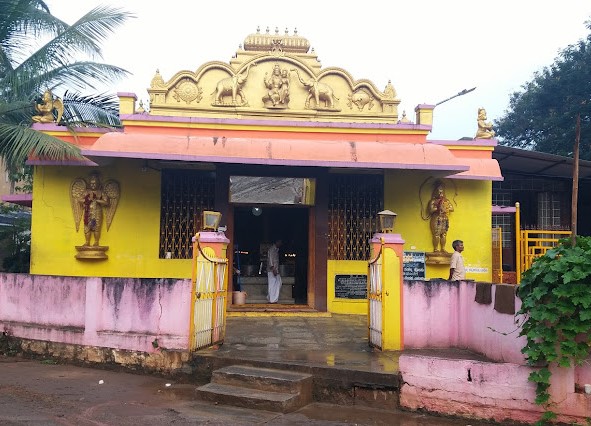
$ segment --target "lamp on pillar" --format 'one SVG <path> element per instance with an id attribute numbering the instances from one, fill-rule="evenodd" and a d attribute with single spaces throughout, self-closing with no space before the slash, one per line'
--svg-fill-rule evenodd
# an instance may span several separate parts
<path id="1" fill-rule="evenodd" d="M 221 218 L 221 213 L 213 211 L 203 211 L 202 224 L 202 229 L 208 231 L 206 230 L 216 231 L 220 222 Z"/>
<path id="2" fill-rule="evenodd" d="M 378 213 L 379 220 L 380 224 L 380 229 L 382 233 L 392 233 L 394 229 L 395 222 L 397 214 L 389 210 L 385 210 Z"/>

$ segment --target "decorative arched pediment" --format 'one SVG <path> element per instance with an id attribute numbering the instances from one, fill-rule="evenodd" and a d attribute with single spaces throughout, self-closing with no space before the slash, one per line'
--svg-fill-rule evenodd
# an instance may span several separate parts
<path id="1" fill-rule="evenodd" d="M 150 114 L 155 115 L 167 115 L 232 117 L 245 114 L 273 119 L 293 120 L 318 119 L 336 121 L 379 121 L 393 123 L 398 122 L 398 106 L 400 102 L 390 81 L 382 92 L 368 79 L 355 80 L 345 69 L 336 66 L 323 69 L 314 51 L 310 52 L 307 40 L 297 35 L 279 35 L 277 29 L 275 35 L 257 33 L 247 37 L 243 46 L 228 63 L 213 60 L 202 65 L 195 71 L 178 71 L 167 83 L 157 71 L 148 90 L 150 97 Z"/>

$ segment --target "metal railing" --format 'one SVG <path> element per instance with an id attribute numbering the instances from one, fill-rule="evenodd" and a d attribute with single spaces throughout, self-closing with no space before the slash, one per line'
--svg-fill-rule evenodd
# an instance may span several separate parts
<path id="1" fill-rule="evenodd" d="M 531 267 L 535 258 L 542 256 L 549 250 L 557 246 L 560 239 L 568 237 L 572 234 L 571 231 L 547 230 L 520 230 L 518 244 L 520 256 L 518 259 L 520 264 L 521 272 L 525 271 Z M 520 281 L 520 277 L 518 275 L 518 282 Z"/>
<path id="2" fill-rule="evenodd" d="M 559 239 L 568 237 L 573 233 L 569 230 L 528 229 L 523 231 L 520 227 L 521 220 L 520 209 L 520 204 L 516 202 L 515 218 L 516 228 L 516 243 L 515 247 L 516 265 L 516 281 L 518 285 L 521 280 L 521 274 L 532 266 L 534 259 L 543 255 L 550 249 L 557 246 Z"/>
<path id="3" fill-rule="evenodd" d="M 503 242 L 502 234 L 502 230 L 501 226 L 496 228 L 492 228 L 492 283 L 502 283 L 503 279 L 502 254 Z"/>

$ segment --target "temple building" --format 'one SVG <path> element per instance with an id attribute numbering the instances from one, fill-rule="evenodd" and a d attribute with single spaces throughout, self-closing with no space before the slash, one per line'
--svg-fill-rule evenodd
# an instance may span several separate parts
<path id="1" fill-rule="evenodd" d="M 418 259 L 417 278 L 448 278 L 452 240 L 464 240 L 467 279 L 491 282 L 491 214 L 492 181 L 502 180 L 499 164 L 491 157 L 497 141 L 490 134 L 471 140 L 428 140 L 433 121 L 434 105 L 417 105 L 411 118 L 399 110 L 400 102 L 393 81 L 380 88 L 368 79 L 358 79 L 343 68 L 323 68 L 307 39 L 297 34 L 257 33 L 248 36 L 230 62 L 211 61 L 193 71 L 183 70 L 170 77 L 156 72 L 148 88 L 149 105 L 138 104 L 134 93 L 119 93 L 122 130 L 85 129 L 74 135 L 64 127 L 50 123 L 35 123 L 34 128 L 79 145 L 87 162 L 30 161 L 35 165 L 32 210 L 31 274 L 93 277 L 190 278 L 192 266 L 192 236 L 202 228 L 202 211 L 220 211 L 222 231 L 229 240 L 228 258 L 242 272 L 235 283 L 248 292 L 247 304 L 266 304 L 266 252 L 276 239 L 282 239 L 280 270 L 283 280 L 279 303 L 338 313 L 364 313 L 367 308 L 366 282 L 371 236 L 379 230 L 378 213 L 387 210 L 397 214 L 394 232 L 401 235 L 408 258 Z"/>

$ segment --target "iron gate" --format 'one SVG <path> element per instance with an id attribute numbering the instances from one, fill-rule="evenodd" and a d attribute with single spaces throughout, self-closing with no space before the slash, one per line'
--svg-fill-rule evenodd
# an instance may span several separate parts
<path id="1" fill-rule="evenodd" d="M 191 305 L 190 350 L 194 351 L 217 344 L 222 344 L 225 336 L 227 288 L 227 259 L 216 258 L 214 250 L 210 248 L 201 248 L 198 233 L 195 238 L 193 249 L 193 263 Z"/>
<path id="2" fill-rule="evenodd" d="M 369 345 L 377 348 L 381 350 L 383 347 L 383 326 L 384 316 L 383 307 L 384 309 L 382 294 L 383 287 L 382 283 L 383 275 L 383 258 L 382 253 L 384 249 L 384 244 L 382 240 L 379 252 L 374 260 L 370 260 L 368 264 L 369 271 L 368 276 L 368 300 L 369 304 L 368 311 L 368 337 Z"/>

